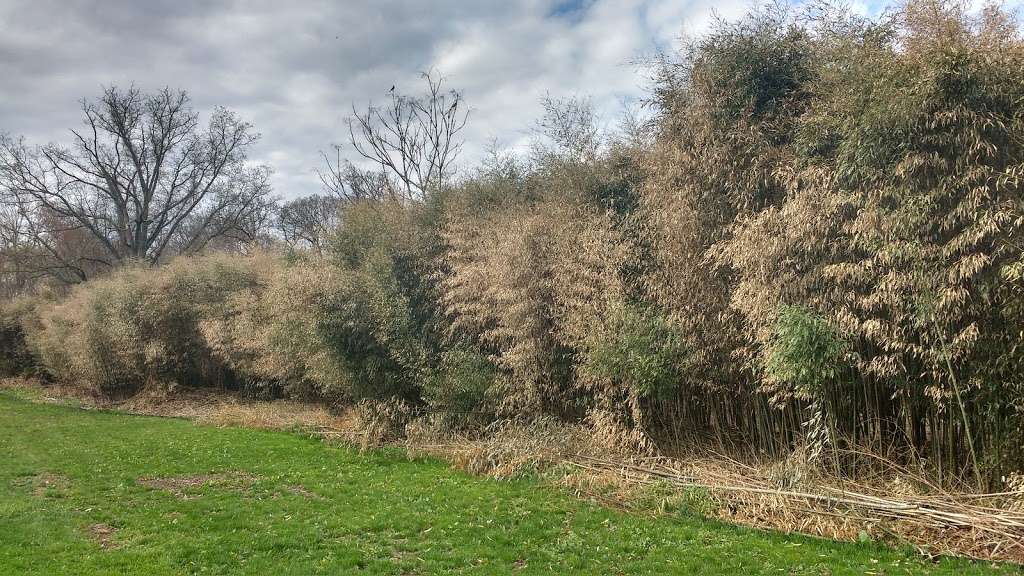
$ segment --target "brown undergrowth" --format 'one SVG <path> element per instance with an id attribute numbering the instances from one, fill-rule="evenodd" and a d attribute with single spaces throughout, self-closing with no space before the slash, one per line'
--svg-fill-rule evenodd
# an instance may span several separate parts
<path id="1" fill-rule="evenodd" d="M 281 430 L 298 430 L 314 432 L 346 429 L 349 416 L 336 414 L 323 405 L 287 400 L 263 401 L 248 400 L 228 391 L 211 389 L 198 389 L 173 386 L 148 388 L 126 400 L 113 400 L 104 398 L 84 389 L 57 383 L 43 383 L 33 378 L 2 378 L 0 382 L 0 389 L 19 390 L 41 401 L 79 404 L 84 408 L 107 409 L 133 414 L 190 419 L 201 424 L 217 426 L 234 426 Z"/>
<path id="2" fill-rule="evenodd" d="M 926 556 L 951 555 L 1024 563 L 1024 493 L 1018 485 L 996 494 L 951 493 L 907 469 L 879 458 L 878 464 L 858 478 L 840 478 L 821 471 L 807 473 L 797 452 L 785 461 L 740 461 L 711 451 L 682 453 L 671 458 L 646 454 L 596 441 L 589 427 L 541 419 L 529 423 L 504 421 L 472 435 L 441 432 L 427 418 L 411 419 L 398 426 L 367 420 L 358 409 L 337 414 L 320 405 L 289 401 L 251 401 L 221 390 L 153 389 L 121 402 L 104 401 L 73 387 L 43 385 L 32 379 L 3 379 L 0 388 L 15 389 L 40 401 L 75 402 L 86 408 L 114 409 L 130 413 L 185 418 L 204 424 L 304 431 L 328 440 L 370 448 L 386 445 L 404 447 L 411 456 L 438 457 L 467 472 L 499 478 L 530 476 L 567 489 L 579 497 L 639 513 L 667 515 L 694 514 L 749 526 L 844 540 L 872 540 L 894 545 L 910 545 Z M 188 497 L 189 487 L 246 480 L 220 476 L 207 478 L 141 478 L 139 483 Z M 396 428 L 405 428 L 400 438 L 394 434 Z"/>
<path id="3" fill-rule="evenodd" d="M 200 489 L 207 487 L 216 487 L 237 490 L 244 490 L 252 486 L 258 477 L 242 472 L 223 472 L 223 473 L 166 477 L 143 477 L 136 480 L 139 485 L 152 489 L 165 491 L 185 500 L 196 497 Z"/>

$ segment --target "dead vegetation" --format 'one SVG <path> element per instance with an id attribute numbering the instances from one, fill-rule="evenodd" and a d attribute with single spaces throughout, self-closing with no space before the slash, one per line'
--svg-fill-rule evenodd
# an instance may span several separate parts
<path id="1" fill-rule="evenodd" d="M 410 435 L 405 444 L 410 453 L 437 456 L 468 472 L 504 478 L 536 473 L 580 496 L 611 506 L 644 512 L 675 513 L 681 511 L 750 526 L 845 540 L 874 540 L 896 545 L 910 545 L 926 556 L 957 555 L 979 559 L 1024 562 L 1024 491 L 1019 488 L 997 493 L 951 492 L 891 461 L 879 461 L 860 478 L 830 475 L 803 462 L 770 460 L 743 462 L 718 453 L 704 451 L 675 457 L 637 455 L 626 450 L 611 450 L 594 441 L 587 428 L 553 424 L 524 426 L 509 422 L 481 438 L 450 439 L 446 442 L 427 436 Z"/>
<path id="2" fill-rule="evenodd" d="M 985 559 L 998 558 L 1024 562 L 1024 514 L 1020 510 L 1024 492 L 980 493 L 950 493 L 933 486 L 930 492 L 894 490 L 890 483 L 909 484 L 905 476 L 893 473 L 889 484 L 873 485 L 831 478 L 788 489 L 780 487 L 761 469 L 723 457 L 694 459 L 689 461 L 655 458 L 635 462 L 619 461 L 577 454 L 569 455 L 567 461 L 580 469 L 602 476 L 610 475 L 626 485 L 662 486 L 680 491 L 700 490 L 707 494 L 713 514 L 731 522 L 840 539 L 869 539 L 912 544 L 924 554 L 953 554 Z"/>
<path id="3" fill-rule="evenodd" d="M 323 498 L 304 487 L 296 484 L 287 486 L 285 490 L 289 493 L 300 496 L 307 499 L 313 499 L 318 500 Z"/>
<path id="4" fill-rule="evenodd" d="M 59 495 L 67 492 L 71 488 L 71 483 L 69 479 L 62 475 L 50 472 L 42 472 L 32 476 L 17 479 L 13 482 L 15 486 L 26 487 L 30 488 L 34 496 L 41 498 Z"/>
<path id="5" fill-rule="evenodd" d="M 166 491 L 184 500 L 196 498 L 200 489 L 210 487 L 242 491 L 249 489 L 258 480 L 257 476 L 246 472 L 236 471 L 209 474 L 177 476 L 169 477 L 143 477 L 136 480 L 137 484 L 152 489 Z"/>
<path id="6" fill-rule="evenodd" d="M 351 419 L 350 415 L 334 413 L 323 405 L 289 400 L 263 401 L 248 400 L 223 390 L 199 389 L 176 386 L 168 387 L 150 387 L 126 400 L 113 400 L 93 393 L 87 389 L 59 383 L 43 383 L 33 378 L 12 377 L 0 379 L 0 389 L 19 390 L 38 397 L 42 401 L 60 403 L 72 401 L 81 404 L 83 408 L 113 409 L 131 414 L 183 418 L 205 425 L 220 426 L 237 426 L 251 428 L 283 430 L 300 430 L 314 432 L 345 429 L 345 419 Z"/>
<path id="7" fill-rule="evenodd" d="M 113 527 L 104 523 L 97 523 L 89 525 L 86 530 L 89 536 L 104 550 L 113 550 L 121 547 L 116 541 L 117 530 Z"/>

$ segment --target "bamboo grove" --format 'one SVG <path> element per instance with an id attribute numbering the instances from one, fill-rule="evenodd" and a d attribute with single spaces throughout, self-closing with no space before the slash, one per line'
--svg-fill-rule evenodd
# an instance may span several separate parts
<path id="1" fill-rule="evenodd" d="M 2 334 L 6 367 L 83 385 L 106 395 L 125 396 L 151 385 L 225 386 L 258 395 L 295 397 L 358 407 L 394 421 L 396 435 L 413 419 L 474 434 L 496 420 L 548 418 L 591 425 L 596 439 L 643 450 L 709 447 L 719 452 L 784 458 L 798 450 L 816 465 L 848 472 L 866 452 L 920 466 L 944 482 L 992 487 L 1024 466 L 1024 203 L 1024 44 L 1013 16 L 993 5 L 972 13 L 959 4 L 914 0 L 877 18 L 860 18 L 830 7 L 762 8 L 735 22 L 723 22 L 651 65 L 650 118 L 605 135 L 577 103 L 551 103 L 545 141 L 527 157 L 496 157 L 470 174 L 411 199 L 358 199 L 345 204 L 318 251 L 267 247 L 244 256 L 219 252 L 175 259 L 157 267 L 130 266 L 64 291 L 41 289 L 4 305 Z"/>

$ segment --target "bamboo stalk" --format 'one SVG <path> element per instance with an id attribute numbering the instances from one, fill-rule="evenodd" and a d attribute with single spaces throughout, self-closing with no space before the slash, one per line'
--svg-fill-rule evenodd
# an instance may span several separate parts
<path id="1" fill-rule="evenodd" d="M 828 494 L 779 489 L 751 483 L 736 478 L 720 483 L 703 481 L 692 475 L 684 475 L 677 471 L 608 460 L 574 453 L 567 462 L 582 469 L 598 472 L 615 472 L 631 480 L 646 483 L 662 481 L 681 488 L 695 488 L 745 495 L 775 497 L 784 500 L 807 502 L 822 506 L 824 510 L 809 509 L 814 513 L 833 514 L 836 508 L 855 510 L 862 515 L 886 517 L 934 529 L 969 529 L 988 534 L 996 539 L 990 546 L 998 546 L 1002 549 L 1024 548 L 1024 514 L 1011 511 L 973 505 L 957 501 L 953 495 L 945 494 L 936 498 L 921 498 L 905 501 L 831 487 L 824 487 Z M 806 506 L 794 505 L 792 509 L 807 511 Z"/>

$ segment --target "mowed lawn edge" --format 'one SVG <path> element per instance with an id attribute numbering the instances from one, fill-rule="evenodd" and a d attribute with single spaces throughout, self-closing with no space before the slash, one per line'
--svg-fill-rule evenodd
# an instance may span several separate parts
<path id="1" fill-rule="evenodd" d="M 653 517 L 607 509 L 531 480 L 500 481 L 468 475 L 431 459 L 410 459 L 398 450 L 361 452 L 294 433 L 249 429 L 200 426 L 186 420 L 132 415 L 35 402 L 0 391 L 0 574 L 275 574 L 822 574 L 1023 574 L 1019 567 L 946 558 L 934 563 L 907 550 L 892 550 L 870 543 L 846 543 L 755 530 L 687 516 Z"/>

